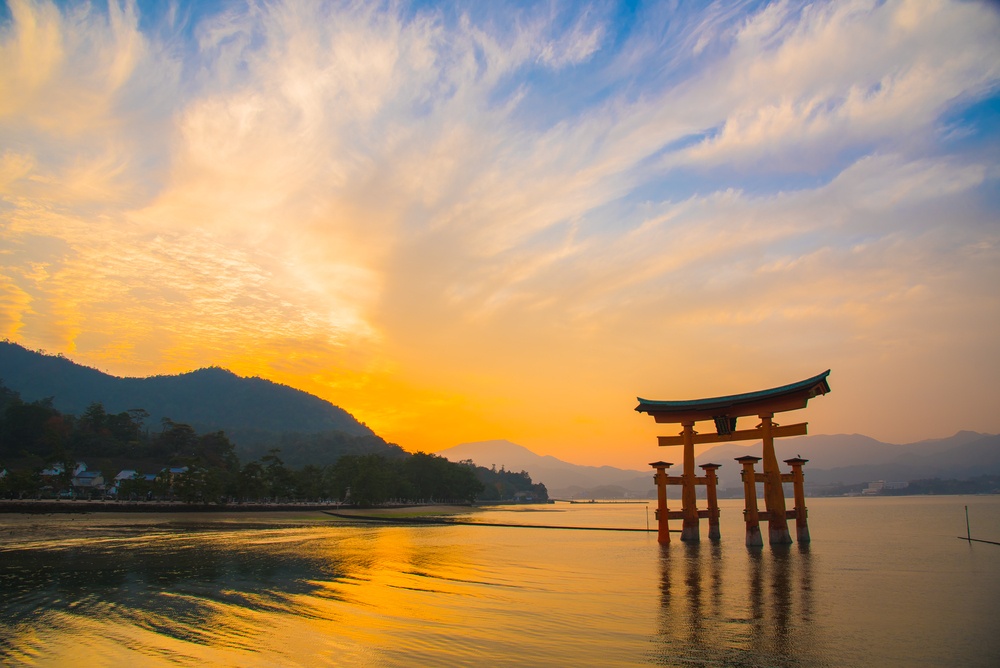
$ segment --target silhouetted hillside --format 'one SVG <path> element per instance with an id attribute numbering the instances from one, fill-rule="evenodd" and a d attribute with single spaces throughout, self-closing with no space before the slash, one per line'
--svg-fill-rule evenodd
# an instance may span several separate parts
<path id="1" fill-rule="evenodd" d="M 961 431 L 948 438 L 927 440 L 901 445 L 884 443 L 863 435 L 819 435 L 775 440 L 778 461 L 800 455 L 810 460 L 805 469 L 807 489 L 838 485 L 857 485 L 878 480 L 905 481 L 934 478 L 963 480 L 987 474 L 1000 474 L 1000 436 Z M 655 496 L 651 473 L 612 468 L 575 465 L 549 456 L 540 456 L 521 446 L 507 441 L 486 441 L 459 445 L 437 453 L 454 461 L 470 459 L 480 466 L 504 466 L 510 470 L 527 470 L 534 480 L 545 484 L 552 498 L 614 498 Z M 741 443 L 724 443 L 709 449 L 696 458 L 698 464 L 713 462 L 723 465 L 718 472 L 721 490 L 730 489 L 738 496 L 742 495 L 740 467 L 733 459 L 748 454 L 761 456 L 761 441 Z M 651 458 L 660 458 L 676 463 L 671 473 L 678 474 L 681 467 L 680 448 L 654 448 L 650 448 Z"/>
<path id="2" fill-rule="evenodd" d="M 963 479 L 983 474 L 1000 473 L 1000 436 L 961 431 L 948 438 L 927 440 L 906 444 L 884 443 L 860 434 L 842 435 L 819 435 L 775 440 L 775 452 L 779 461 L 800 455 L 810 461 L 805 467 L 807 486 L 860 483 L 878 480 L 906 481 L 934 477 Z M 732 443 L 715 446 L 697 457 L 698 464 L 713 462 L 724 465 L 719 471 L 720 487 L 740 488 L 739 466 L 732 459 L 748 454 L 761 456 L 761 442 Z"/>
<path id="3" fill-rule="evenodd" d="M 641 471 L 625 470 L 607 466 L 597 467 L 572 464 L 558 459 L 550 455 L 538 455 L 524 447 L 504 440 L 460 444 L 436 453 L 453 461 L 473 460 L 478 466 L 504 468 L 510 471 L 527 471 L 533 480 L 546 486 L 549 495 L 554 498 L 591 498 L 595 497 L 612 498 L 628 496 L 646 496 L 653 487 L 651 474 Z"/>
<path id="4" fill-rule="evenodd" d="M 150 412 L 146 425 L 157 430 L 163 418 L 190 425 L 200 432 L 225 431 L 237 446 L 237 452 L 242 460 L 255 458 L 273 447 L 282 448 L 282 456 L 289 465 L 329 464 L 342 454 L 358 454 L 400 449 L 387 443 L 343 409 L 305 392 L 260 378 L 242 378 L 222 368 L 207 368 L 179 375 L 142 378 L 119 378 L 75 363 L 63 357 L 34 352 L 12 342 L 0 342 L 0 380 L 28 402 L 53 396 L 55 409 L 80 416 L 92 402 L 100 402 L 110 414 L 137 408 Z"/>

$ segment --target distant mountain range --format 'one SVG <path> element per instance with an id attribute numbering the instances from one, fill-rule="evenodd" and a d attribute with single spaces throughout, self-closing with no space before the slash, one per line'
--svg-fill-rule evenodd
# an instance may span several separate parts
<path id="1" fill-rule="evenodd" d="M 478 466 L 502 468 L 518 472 L 527 470 L 534 482 L 545 484 L 551 498 L 570 498 L 586 496 L 608 498 L 622 497 L 626 492 L 632 495 L 644 495 L 652 486 L 652 473 L 605 466 L 597 467 L 572 464 L 549 455 L 541 456 L 524 447 L 505 440 L 487 441 L 461 444 L 435 453 L 454 462 L 472 459 Z"/>
<path id="2" fill-rule="evenodd" d="M 136 378 L 115 377 L 75 363 L 61 356 L 46 355 L 9 342 L 0 342 L 0 382 L 19 393 L 24 401 L 31 401 L 52 397 L 56 410 L 79 416 L 92 402 L 101 402 L 109 413 L 117 413 L 135 408 L 145 409 L 151 415 L 145 424 L 157 430 L 163 418 L 190 425 L 200 433 L 223 430 L 235 442 L 240 459 L 255 459 L 272 447 L 279 447 L 287 464 L 298 466 L 308 463 L 327 464 L 342 454 L 374 451 L 399 452 L 398 447 L 388 445 L 370 429 L 341 408 L 308 393 L 260 378 L 242 378 L 222 368 L 207 368 L 183 374 Z"/>
<path id="3" fill-rule="evenodd" d="M 91 402 L 100 401 L 111 414 L 141 407 L 151 413 L 146 425 L 157 430 L 162 418 L 192 425 L 199 433 L 223 430 L 236 445 L 240 459 L 249 462 L 276 446 L 290 466 L 331 463 L 344 454 L 380 453 L 393 456 L 403 453 L 399 447 L 387 443 L 343 409 L 305 392 L 259 378 L 242 378 L 221 368 L 207 368 L 179 375 L 144 378 L 119 378 L 77 364 L 61 356 L 46 355 L 9 342 L 0 342 L 0 382 L 30 401 L 52 397 L 57 410 L 80 416 Z M 810 461 L 805 467 L 807 487 L 841 483 L 847 485 L 877 480 L 908 481 L 925 478 L 965 479 L 983 474 L 1000 474 L 1000 436 L 961 431 L 951 437 L 900 445 L 884 443 L 862 435 L 820 435 L 776 440 L 778 460 L 800 455 Z M 437 453 L 453 461 L 470 459 L 481 466 L 527 471 L 535 482 L 545 483 L 551 497 L 598 497 L 647 496 L 653 488 L 651 471 L 575 465 L 550 456 L 541 456 L 509 441 L 487 441 L 459 445 Z M 739 468 L 733 458 L 747 454 L 760 455 L 760 442 L 744 444 L 721 444 L 698 456 L 697 463 L 719 462 L 720 488 L 740 488 Z M 672 472 L 681 469 L 681 449 L 650 447 L 650 458 L 675 462 Z"/>
<path id="4" fill-rule="evenodd" d="M 928 478 L 965 479 L 979 475 L 1000 473 L 1000 436 L 960 430 L 952 437 L 926 440 L 907 444 L 889 444 L 861 435 L 819 435 L 775 440 L 775 450 L 779 461 L 800 455 L 810 461 L 804 466 L 808 485 L 850 484 L 877 480 L 896 481 L 909 481 Z M 749 453 L 760 456 L 761 444 L 757 442 L 748 445 L 726 444 L 714 447 L 698 458 L 699 463 L 716 462 L 724 465 L 720 472 L 720 486 L 739 486 L 741 482 L 734 458 Z M 679 448 L 669 448 L 677 453 L 679 459 Z"/>
<path id="5" fill-rule="evenodd" d="M 631 471 L 610 466 L 583 466 L 566 462 L 549 455 L 538 455 L 524 447 L 508 441 L 481 441 L 476 443 L 466 443 L 434 453 L 455 462 L 470 459 L 480 466 L 502 468 L 515 472 L 526 471 L 531 475 L 531 481 L 543 483 L 548 490 L 550 497 L 572 497 L 577 495 L 601 496 L 608 498 L 622 496 L 621 490 L 645 493 L 647 488 L 652 486 L 653 474 L 642 471 Z M 608 487 L 605 494 L 586 494 L 603 487 Z M 609 497 L 607 493 L 617 491 L 610 488 L 622 488 Z"/>
<path id="6" fill-rule="evenodd" d="M 884 443 L 861 435 L 819 435 L 777 440 L 775 448 L 779 461 L 800 455 L 810 461 L 805 467 L 807 487 L 858 484 L 877 480 L 906 481 L 929 478 L 964 479 L 986 474 L 1000 474 L 1000 436 L 961 431 L 949 438 L 928 440 L 902 445 Z M 540 456 L 523 447 L 507 441 L 486 441 L 459 445 L 437 453 L 453 461 L 470 459 L 481 466 L 529 471 L 534 481 L 544 483 L 553 498 L 618 498 L 626 496 L 647 497 L 654 488 L 650 471 L 574 465 L 550 456 Z M 748 454 L 761 455 L 760 441 L 746 444 L 723 444 L 710 449 L 695 459 L 699 464 L 712 462 L 722 464 L 719 474 L 721 489 L 741 489 L 740 468 L 733 459 Z M 651 458 L 674 462 L 671 472 L 679 472 L 681 465 L 681 448 L 651 449 Z"/>

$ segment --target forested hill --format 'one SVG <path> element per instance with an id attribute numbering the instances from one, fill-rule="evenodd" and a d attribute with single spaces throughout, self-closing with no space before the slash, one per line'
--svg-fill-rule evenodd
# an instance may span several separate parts
<path id="1" fill-rule="evenodd" d="M 19 393 L 24 401 L 31 401 L 52 397 L 54 407 L 62 412 L 81 415 L 92 402 L 99 402 L 112 414 L 138 408 L 149 411 L 148 425 L 158 425 L 162 418 L 188 424 L 200 432 L 223 430 L 236 442 L 242 458 L 257 456 L 271 447 L 281 447 L 287 455 L 299 448 L 310 450 L 320 446 L 311 439 L 308 445 L 302 442 L 303 435 L 339 433 L 352 442 L 348 452 L 364 452 L 371 441 L 383 441 L 346 411 L 324 400 L 302 391 L 259 378 L 242 378 L 222 368 L 208 368 L 180 375 L 143 378 L 119 378 L 75 363 L 63 357 L 31 351 L 17 344 L 0 341 L 0 382 Z"/>

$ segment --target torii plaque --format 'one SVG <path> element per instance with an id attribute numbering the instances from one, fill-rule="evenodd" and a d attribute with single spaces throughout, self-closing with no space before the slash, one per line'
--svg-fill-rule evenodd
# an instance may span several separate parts
<path id="1" fill-rule="evenodd" d="M 791 543 L 786 520 L 794 516 L 797 524 L 797 538 L 801 543 L 809 540 L 804 501 L 802 467 L 806 460 L 788 460 L 794 471 L 788 475 L 780 472 L 774 449 L 774 438 L 807 434 L 807 423 L 779 426 L 772 421 L 775 413 L 805 408 L 810 398 L 829 393 L 828 370 L 821 374 L 793 384 L 750 393 L 703 399 L 678 401 L 656 401 L 639 398 L 636 411 L 651 414 L 657 423 L 680 423 L 684 430 L 677 436 L 662 436 L 658 438 L 659 446 L 683 445 L 683 471 L 679 479 L 666 475 L 665 469 L 671 465 L 661 461 L 652 464 L 657 473 L 659 530 L 659 543 L 669 542 L 665 488 L 667 484 L 680 484 L 682 488 L 682 541 L 696 541 L 700 540 L 699 521 L 695 488 L 696 484 L 711 484 L 708 478 L 695 478 L 694 445 L 758 439 L 763 443 L 763 474 L 754 473 L 753 465 L 759 458 L 743 457 L 738 459 L 743 466 L 748 546 L 762 544 L 757 522 L 762 518 L 768 522 L 770 544 Z M 796 509 L 786 512 L 782 482 L 794 482 Z M 754 429 L 736 430 L 737 417 L 758 416 L 762 422 Z M 763 481 L 766 512 L 757 513 L 755 482 Z M 716 433 L 699 434 L 694 429 L 695 422 L 706 420 L 714 421 Z M 707 516 L 712 517 L 711 507 Z"/>

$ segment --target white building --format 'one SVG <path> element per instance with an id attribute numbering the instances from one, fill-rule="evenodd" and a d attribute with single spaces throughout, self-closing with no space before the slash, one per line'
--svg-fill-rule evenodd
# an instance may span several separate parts
<path id="1" fill-rule="evenodd" d="M 882 480 L 869 482 L 866 488 L 861 491 L 862 495 L 876 495 L 884 493 L 887 490 L 893 490 L 904 489 L 908 487 L 909 482 L 889 482 Z"/>

